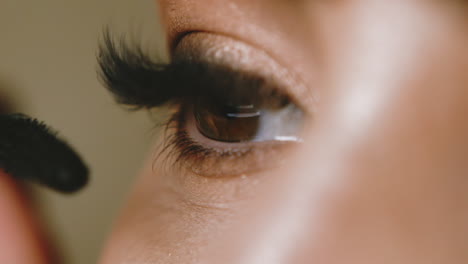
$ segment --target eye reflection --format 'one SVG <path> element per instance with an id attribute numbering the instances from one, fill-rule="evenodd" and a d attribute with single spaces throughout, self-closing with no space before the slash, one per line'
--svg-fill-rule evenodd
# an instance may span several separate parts
<path id="1" fill-rule="evenodd" d="M 231 143 L 273 141 L 300 141 L 298 134 L 302 126 L 303 119 L 303 115 L 302 111 L 286 98 L 274 98 L 270 97 L 265 99 L 260 103 L 250 101 L 245 103 L 225 103 L 215 102 L 204 99 L 198 99 L 193 110 L 197 129 L 203 136 L 216 141 Z"/>

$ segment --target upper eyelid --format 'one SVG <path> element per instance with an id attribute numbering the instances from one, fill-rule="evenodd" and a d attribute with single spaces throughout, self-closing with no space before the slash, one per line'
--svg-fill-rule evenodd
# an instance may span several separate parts
<path id="1" fill-rule="evenodd" d="M 162 105 L 170 101 L 182 97 L 197 96 L 193 93 L 209 93 L 208 88 L 219 89 L 215 86 L 241 86 L 245 89 L 250 89 L 259 84 L 269 86 L 269 90 L 286 90 L 278 87 L 269 76 L 265 76 L 252 72 L 239 70 L 224 63 L 217 63 L 204 59 L 196 60 L 193 55 L 182 55 L 181 59 L 174 61 L 170 64 L 161 64 L 152 60 L 137 47 L 131 48 L 123 42 L 115 43 L 109 32 L 105 32 L 104 38 L 99 50 L 98 60 L 100 68 L 100 76 L 106 86 L 116 97 L 118 102 L 138 108 L 150 108 Z M 203 59 L 203 54 L 198 56 Z M 223 87 L 227 89 L 232 87 Z"/>
<path id="2" fill-rule="evenodd" d="M 256 44 L 244 39 L 221 32 L 199 31 L 191 30 L 193 31 L 182 32 L 176 44 L 176 48 L 171 55 L 173 59 L 179 56 L 188 56 L 185 54 L 188 50 L 189 56 L 201 58 L 202 60 L 230 66 L 230 68 L 250 73 L 268 78 L 272 82 L 285 94 L 290 96 L 293 102 L 303 109 L 306 114 L 314 114 L 318 96 L 318 89 L 312 89 L 299 75 L 295 73 L 269 52 Z M 192 51 L 195 55 L 189 53 Z"/>

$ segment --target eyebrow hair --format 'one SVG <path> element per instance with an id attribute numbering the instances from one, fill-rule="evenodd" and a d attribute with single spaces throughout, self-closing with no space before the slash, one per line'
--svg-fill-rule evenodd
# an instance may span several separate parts
<path id="1" fill-rule="evenodd" d="M 175 61 L 168 64 L 157 62 L 144 53 L 139 46 L 131 47 L 122 40 L 116 43 L 108 31 L 105 31 L 103 39 L 99 46 L 97 59 L 99 68 L 98 73 L 99 79 L 114 96 L 118 103 L 129 106 L 134 109 L 151 108 L 161 106 L 179 99 L 201 96 L 208 96 L 215 100 L 223 100 L 230 97 L 241 98 L 248 98 L 252 100 L 260 100 L 268 96 L 280 96 L 285 97 L 279 90 L 276 83 L 270 78 L 250 72 L 234 69 L 226 65 L 196 59 L 192 56 Z"/>

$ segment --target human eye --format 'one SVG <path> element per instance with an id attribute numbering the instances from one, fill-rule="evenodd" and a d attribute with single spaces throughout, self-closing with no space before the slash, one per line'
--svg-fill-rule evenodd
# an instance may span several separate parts
<path id="1" fill-rule="evenodd" d="M 100 49 L 99 62 L 101 79 L 105 85 L 115 96 L 118 102 L 139 109 L 170 109 L 171 115 L 167 122 L 166 131 L 158 157 L 164 156 L 174 162 L 174 166 L 202 176 L 213 176 L 218 177 L 235 176 L 276 167 L 282 162 L 285 151 L 301 142 L 301 130 L 308 115 L 289 93 L 287 85 L 277 81 L 271 73 L 260 73 L 242 65 L 233 65 L 204 52 L 183 50 L 168 64 L 155 63 L 139 49 L 131 49 L 121 43 L 118 47 L 112 40 L 111 36 L 106 34 Z M 229 48 L 225 55 L 214 52 L 219 56 L 231 56 Z"/>

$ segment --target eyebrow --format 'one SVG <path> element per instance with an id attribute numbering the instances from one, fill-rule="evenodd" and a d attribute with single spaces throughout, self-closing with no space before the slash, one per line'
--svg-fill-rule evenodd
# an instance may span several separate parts
<path id="1" fill-rule="evenodd" d="M 281 95 L 277 84 L 269 77 L 233 68 L 226 65 L 196 59 L 192 56 L 184 56 L 168 64 L 157 62 L 144 53 L 139 46 L 131 47 L 123 41 L 116 43 L 109 33 L 105 33 L 103 40 L 99 46 L 98 54 L 99 78 L 104 85 L 114 96 L 118 103 L 129 106 L 135 109 L 158 107 L 181 99 L 200 96 L 208 96 L 216 100 L 222 100 L 230 97 L 260 99 L 272 95 L 276 96 Z"/>

